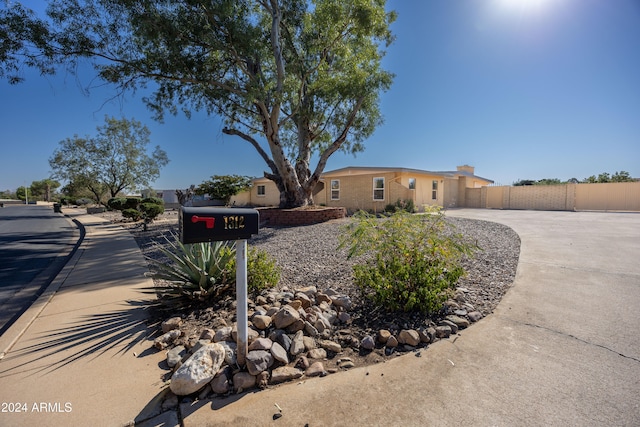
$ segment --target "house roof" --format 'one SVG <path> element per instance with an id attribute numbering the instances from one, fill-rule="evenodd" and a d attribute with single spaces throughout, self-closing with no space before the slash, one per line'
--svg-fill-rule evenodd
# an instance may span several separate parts
<path id="1" fill-rule="evenodd" d="M 435 176 L 439 176 L 447 178 L 454 178 L 458 176 L 464 176 L 479 179 L 491 183 L 495 181 L 475 175 L 467 171 L 462 171 L 458 170 L 454 171 L 432 171 L 417 169 L 397 167 L 380 167 L 358 166 L 349 166 L 347 167 L 325 172 L 321 176 L 331 176 L 365 174 L 379 172 L 395 172 L 419 174 Z"/>

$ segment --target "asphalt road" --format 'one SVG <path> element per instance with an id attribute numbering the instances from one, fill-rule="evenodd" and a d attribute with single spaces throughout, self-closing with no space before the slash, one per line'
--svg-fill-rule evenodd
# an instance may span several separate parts
<path id="1" fill-rule="evenodd" d="M 59 213 L 54 213 L 52 207 L 31 205 L 16 205 L 0 208 L 0 334 L 2 334 L 19 315 L 34 302 L 39 294 L 44 290 L 63 267 L 79 239 L 80 233 L 76 225 Z"/>

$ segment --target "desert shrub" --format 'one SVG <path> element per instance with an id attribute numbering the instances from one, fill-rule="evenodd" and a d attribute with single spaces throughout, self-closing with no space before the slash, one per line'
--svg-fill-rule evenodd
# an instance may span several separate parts
<path id="1" fill-rule="evenodd" d="M 142 213 L 136 209 L 125 209 L 123 210 L 122 211 L 122 216 L 125 218 L 132 219 L 130 220 L 136 221 L 140 220 L 142 217 Z"/>
<path id="2" fill-rule="evenodd" d="M 427 213 L 423 215 L 410 214 L 404 211 L 396 211 L 387 218 L 379 219 L 364 212 L 357 213 L 352 223 L 346 227 L 340 239 L 340 247 L 349 247 L 348 257 L 371 253 L 354 266 L 354 281 L 365 297 L 371 300 L 377 305 L 390 311 L 396 311 L 432 313 L 439 311 L 464 271 L 460 262 L 463 255 L 472 253 L 474 246 L 464 241 L 462 236 L 455 234 L 439 208 L 427 208 Z"/>
<path id="3" fill-rule="evenodd" d="M 164 205 L 164 203 L 163 199 L 155 197 L 148 197 L 141 200 L 138 200 L 140 204 L 150 203 L 155 204 Z"/>
<path id="4" fill-rule="evenodd" d="M 281 276 L 281 272 L 273 257 L 269 255 L 266 251 L 249 248 L 247 256 L 247 284 L 248 292 L 255 294 L 265 289 L 271 288 L 277 285 Z M 230 266 L 235 275 L 236 262 L 234 258 Z"/>
<path id="5" fill-rule="evenodd" d="M 399 199 L 393 204 L 386 204 L 384 211 L 387 213 L 394 213 L 398 211 L 404 211 L 409 213 L 413 213 L 417 212 L 414 201 L 411 199 L 407 199 L 403 200 Z"/>
<path id="6" fill-rule="evenodd" d="M 235 242 L 209 242 L 190 244 L 181 244 L 176 235 L 172 234 L 165 238 L 164 244 L 156 243 L 157 249 L 165 255 L 171 262 L 149 258 L 152 268 L 151 277 L 159 280 L 164 284 L 153 289 L 160 294 L 161 298 L 169 302 L 174 302 L 178 299 L 182 299 L 203 301 L 220 298 L 234 292 L 236 281 L 236 253 Z M 247 263 L 247 285 L 249 293 L 256 293 L 264 289 L 277 285 L 280 278 L 280 270 L 271 256 L 264 251 L 250 248 L 248 252 Z"/>
<path id="7" fill-rule="evenodd" d="M 137 209 L 140 202 L 141 202 L 140 198 L 134 197 L 127 197 L 125 202 L 124 209 Z"/>

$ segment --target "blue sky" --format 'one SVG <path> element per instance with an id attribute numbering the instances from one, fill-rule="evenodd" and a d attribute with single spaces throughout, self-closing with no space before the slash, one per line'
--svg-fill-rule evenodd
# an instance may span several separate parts
<path id="1" fill-rule="evenodd" d="M 337 152 L 329 161 L 325 171 L 346 166 L 392 166 L 433 170 L 454 170 L 457 164 L 475 165 L 477 174 L 505 185 L 520 179 L 568 178 L 625 170 L 640 178 L 640 2 L 636 0 L 389 0 L 388 7 L 399 13 L 392 28 L 397 40 L 389 49 L 383 65 L 397 75 L 390 91 L 382 95 L 382 109 L 386 121 L 366 143 L 366 150 L 355 157 Z M 159 189 L 183 188 L 199 183 L 214 174 L 237 174 L 261 176 L 266 166 L 252 147 L 237 137 L 224 136 L 220 119 L 196 113 L 191 118 L 167 116 L 164 123 L 155 122 L 141 100 L 143 92 L 113 101 L 114 87 L 94 88 L 88 96 L 79 88 L 90 84 L 93 75 L 89 69 L 78 78 L 65 74 L 44 78 L 27 70 L 25 83 L 13 86 L 0 80 L 0 190 L 12 189 L 49 176 L 48 159 L 63 138 L 96 134 L 96 127 L 103 124 L 105 115 L 134 118 L 150 127 L 152 144 L 161 146 L 171 159 L 152 188 Z M 41 3 L 24 1 L 25 5 Z"/>

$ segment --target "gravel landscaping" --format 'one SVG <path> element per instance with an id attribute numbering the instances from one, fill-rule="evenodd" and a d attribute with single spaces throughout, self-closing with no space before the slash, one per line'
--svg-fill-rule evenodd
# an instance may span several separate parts
<path id="1" fill-rule="evenodd" d="M 346 249 L 338 250 L 338 238 L 350 218 L 307 226 L 291 227 L 265 227 L 248 242 L 251 247 L 265 250 L 274 257 L 281 270 L 281 280 L 278 288 L 264 293 L 249 304 L 249 316 L 254 313 L 264 320 L 266 311 L 288 306 L 301 292 L 310 295 L 313 309 L 320 313 L 320 300 L 325 298 L 339 320 L 321 335 L 310 325 L 304 328 L 305 335 L 310 329 L 318 346 L 328 348 L 321 351 L 323 357 L 314 363 L 316 370 L 304 365 L 311 351 L 304 357 L 296 356 L 290 351 L 290 362 L 256 380 L 256 384 L 265 387 L 277 383 L 268 381 L 269 374 L 274 378 L 286 370 L 296 370 L 311 376 L 316 372 L 324 374 L 383 361 L 387 358 L 409 351 L 419 351 L 432 342 L 458 333 L 468 325 L 491 313 L 514 280 L 519 256 L 520 239 L 514 231 L 503 225 L 490 222 L 457 218 L 447 218 L 457 231 L 482 248 L 463 262 L 467 274 L 459 280 L 454 298 L 449 300 L 442 311 L 429 317 L 421 314 L 390 313 L 374 307 L 360 297 L 360 292 L 352 283 L 352 267 L 357 259 L 347 259 Z M 157 344 L 158 348 L 183 348 L 193 353 L 203 343 L 197 344 L 203 335 L 212 335 L 234 324 L 235 318 L 235 301 L 230 297 L 211 306 L 196 306 L 165 314 L 158 322 L 178 315 L 180 333 L 174 333 L 169 342 Z M 122 223 L 132 233 L 145 257 L 160 259 L 162 255 L 153 243 L 163 241 L 162 236 L 177 231 L 177 212 L 169 211 L 144 231 L 138 224 Z M 238 386 L 234 389 L 232 377 L 239 372 L 228 372 L 229 384 L 228 393 L 238 392 Z M 268 326 L 262 329 L 261 336 L 279 339 Z M 203 398 L 222 393 L 206 388 L 198 394 Z M 103 216 L 120 223 L 119 213 L 104 213 Z M 348 310 L 339 303 L 340 298 L 348 299 Z M 174 373 L 168 369 L 166 380 Z M 336 346 L 341 350 L 331 351 L 332 346 Z M 290 331 L 290 337 L 294 339 L 295 331 Z M 212 381 L 211 387 L 221 386 Z M 417 342 L 410 343 L 412 335 Z"/>

